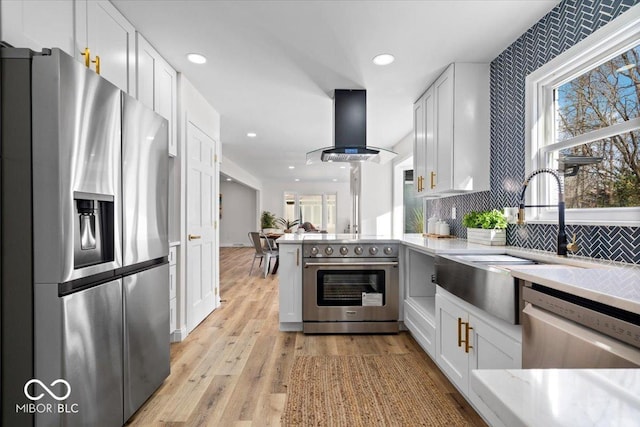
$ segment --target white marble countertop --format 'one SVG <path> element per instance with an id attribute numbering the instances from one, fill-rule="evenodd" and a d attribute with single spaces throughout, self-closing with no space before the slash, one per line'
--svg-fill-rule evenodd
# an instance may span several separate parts
<path id="1" fill-rule="evenodd" d="M 640 270 L 636 268 L 609 267 L 605 268 L 579 268 L 571 266 L 545 265 L 535 265 L 531 266 L 516 266 L 510 267 L 512 276 L 595 301 L 635 313 L 640 313 Z"/>
<path id="2" fill-rule="evenodd" d="M 292 244 L 304 242 L 313 242 L 324 243 L 328 242 L 343 243 L 357 242 L 366 243 L 372 243 L 381 241 L 390 242 L 388 241 L 401 243 L 399 239 L 395 239 L 386 235 L 374 235 L 352 234 L 334 234 L 309 232 L 307 233 L 286 233 L 276 240 L 278 244 Z"/>
<path id="3" fill-rule="evenodd" d="M 492 410 L 505 426 L 549 427 L 560 426 L 625 426 L 640 426 L 640 369 L 531 369 L 529 370 L 473 370 L 470 380 L 470 385 L 475 392 Z"/>
<path id="4" fill-rule="evenodd" d="M 386 235 L 341 234 L 307 233 L 298 234 L 296 233 L 287 233 L 277 240 L 278 244 L 291 244 L 305 242 L 327 242 L 346 243 L 350 242 L 373 243 L 380 241 L 401 243 L 428 254 L 434 255 L 440 253 L 505 253 L 506 249 L 505 246 L 491 246 L 469 243 L 466 240 L 454 238 L 446 239 L 439 239 L 423 237 L 421 234 L 406 234 L 400 238 L 396 238 Z"/>

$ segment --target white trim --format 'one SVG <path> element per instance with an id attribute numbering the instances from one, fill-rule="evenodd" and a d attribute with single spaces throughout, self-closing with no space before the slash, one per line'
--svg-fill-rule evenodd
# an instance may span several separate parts
<path id="1" fill-rule="evenodd" d="M 615 130 L 635 128 L 640 124 L 640 119 L 635 119 L 629 122 L 599 130 L 565 141 L 549 145 L 549 150 L 541 149 L 540 140 L 553 138 L 553 120 L 546 119 L 552 116 L 553 102 L 549 102 L 552 98 L 554 88 L 582 74 L 586 68 L 604 62 L 640 43 L 640 5 L 636 5 L 527 76 L 525 82 L 525 129 L 530 130 L 525 133 L 525 175 L 529 175 L 532 171 L 540 168 L 549 167 L 545 154 L 567 146 L 577 145 L 596 136 L 607 137 Z M 612 225 L 640 226 L 640 207 L 634 208 L 568 209 L 566 213 L 566 223 L 571 224 Z M 524 200 L 528 204 L 548 204 L 551 195 L 543 192 L 547 178 L 541 176 L 531 181 Z M 546 223 L 557 217 L 557 213 L 547 209 L 531 209 L 531 223 Z"/>

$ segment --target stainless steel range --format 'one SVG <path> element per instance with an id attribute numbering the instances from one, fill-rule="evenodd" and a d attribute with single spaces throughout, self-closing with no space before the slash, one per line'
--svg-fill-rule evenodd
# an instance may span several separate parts
<path id="1" fill-rule="evenodd" d="M 321 243 L 311 242 L 303 244 L 303 333 L 398 333 L 399 291 L 398 252 L 400 247 L 397 243 L 378 241 L 368 243 L 336 240 Z"/>

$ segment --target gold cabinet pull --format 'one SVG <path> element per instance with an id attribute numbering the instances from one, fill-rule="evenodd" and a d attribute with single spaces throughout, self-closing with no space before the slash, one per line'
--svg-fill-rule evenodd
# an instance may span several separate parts
<path id="1" fill-rule="evenodd" d="M 95 63 L 95 72 L 98 74 L 100 74 L 100 58 L 97 54 L 94 61 L 93 59 L 92 61 L 90 62 Z"/>
<path id="2" fill-rule="evenodd" d="M 469 353 L 469 349 L 471 349 L 474 347 L 469 344 L 470 330 L 473 330 L 472 326 L 471 328 L 468 322 L 466 323 L 465 338 L 465 353 Z"/>
<path id="3" fill-rule="evenodd" d="M 296 266 L 299 266 L 299 254 L 300 250 L 298 247 L 296 250 Z"/>
<path id="4" fill-rule="evenodd" d="M 189 241 L 194 240 L 201 239 L 201 236 L 199 235 L 194 235 L 190 234 L 189 233 L 188 238 Z"/>
<path id="5" fill-rule="evenodd" d="M 462 324 L 467 322 L 462 322 L 462 318 L 458 318 L 458 347 L 461 347 L 462 345 L 463 340 L 462 339 L 462 333 L 461 328 L 462 330 Z"/>
<path id="6" fill-rule="evenodd" d="M 430 188 L 433 189 L 435 188 L 435 178 L 436 174 L 433 170 L 430 174 Z"/>
<path id="7" fill-rule="evenodd" d="M 84 51 L 84 52 L 81 53 L 82 56 L 84 56 L 84 63 L 87 68 L 90 68 L 91 60 L 90 54 L 90 50 L 87 46 Z"/>

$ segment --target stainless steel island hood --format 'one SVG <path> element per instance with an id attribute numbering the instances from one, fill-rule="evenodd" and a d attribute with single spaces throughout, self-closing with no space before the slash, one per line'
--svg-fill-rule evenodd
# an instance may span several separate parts
<path id="1" fill-rule="evenodd" d="M 394 157 L 396 153 L 380 148 L 367 146 L 366 141 L 366 90 L 335 89 L 334 94 L 334 146 L 323 148 L 307 153 L 307 164 L 322 162 L 362 162 L 367 161 L 379 163 L 383 163 Z"/>

